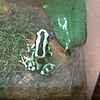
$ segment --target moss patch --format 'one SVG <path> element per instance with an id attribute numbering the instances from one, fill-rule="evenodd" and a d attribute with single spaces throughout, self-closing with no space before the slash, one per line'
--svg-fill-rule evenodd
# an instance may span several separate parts
<path id="1" fill-rule="evenodd" d="M 27 8 L 22 6 L 18 6 L 14 4 L 9 4 L 5 2 L 3 1 L 5 0 L 0 0 L 0 83 L 4 82 L 8 76 L 9 72 L 11 72 L 13 68 L 15 69 L 17 68 L 16 72 L 19 72 L 20 70 L 20 64 L 18 63 L 19 59 L 19 55 L 21 52 L 23 47 L 24 49 L 25 47 L 25 40 L 31 37 L 36 30 L 36 28 L 34 26 L 34 22 L 33 22 L 28 19 L 30 19 L 27 14 L 27 11 L 33 8 L 29 7 Z"/>

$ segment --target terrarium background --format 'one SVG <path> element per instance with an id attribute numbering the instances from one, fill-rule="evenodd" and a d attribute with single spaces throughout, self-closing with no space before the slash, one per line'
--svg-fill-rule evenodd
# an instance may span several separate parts
<path id="1" fill-rule="evenodd" d="M 67 98 L 71 99 L 74 98 L 77 100 L 77 98 L 83 98 L 80 100 L 86 100 L 86 79 L 84 65 L 84 59 L 83 54 L 82 47 L 78 47 L 78 48 L 72 50 L 70 55 L 65 56 L 66 54 L 64 50 L 59 44 L 53 34 L 52 26 L 51 25 L 47 17 L 44 12 L 38 4 L 33 1 L 30 0 L 30 3 L 26 0 L 26 4 L 23 0 L 14 1 L 14 0 L 5 0 L 8 1 L 12 1 L 14 2 L 5 2 L 4 0 L 0 0 L 0 58 L 0 98 L 35 98 L 39 99 L 44 98 L 53 98 L 51 99 L 60 98 Z M 19 60 L 19 54 L 23 52 L 26 48 L 26 43 L 25 39 L 30 39 L 30 41 L 32 40 L 32 36 L 41 28 L 45 28 L 50 34 L 51 44 L 53 51 L 57 51 L 55 52 L 60 54 L 56 54 L 57 58 L 58 61 L 62 61 L 61 59 L 63 58 L 62 66 L 59 69 L 56 74 L 50 77 L 45 78 L 36 73 L 33 73 L 28 71 L 18 62 Z M 53 48 L 58 48 L 56 49 Z M 60 56 L 58 55 L 61 54 Z"/>

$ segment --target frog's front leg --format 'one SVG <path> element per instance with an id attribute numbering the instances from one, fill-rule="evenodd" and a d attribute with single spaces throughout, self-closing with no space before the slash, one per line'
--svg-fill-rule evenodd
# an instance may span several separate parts
<path id="1" fill-rule="evenodd" d="M 53 54 L 50 47 L 48 45 L 47 51 L 47 55 L 50 54 L 48 55 L 53 56 Z"/>
<path id="2" fill-rule="evenodd" d="M 35 45 L 34 43 L 31 47 L 28 43 L 27 45 L 27 51 L 30 53 L 35 51 Z"/>
<path id="3" fill-rule="evenodd" d="M 21 53 L 20 55 L 19 55 L 21 60 L 18 61 L 21 63 L 27 68 L 27 65 L 23 56 L 22 55 Z"/>

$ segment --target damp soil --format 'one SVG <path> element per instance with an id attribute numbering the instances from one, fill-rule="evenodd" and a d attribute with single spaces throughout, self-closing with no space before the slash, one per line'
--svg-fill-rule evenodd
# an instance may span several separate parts
<path id="1" fill-rule="evenodd" d="M 2 3 L 2 7 L 0 9 L 0 16 L 2 20 L 0 20 L 0 38 L 1 44 L 0 49 L 1 47 L 0 62 L 0 92 L 0 99 L 16 99 L 14 100 L 21 99 L 31 100 L 29 99 L 36 100 L 86 100 L 86 90 L 87 92 L 86 83 L 86 76 L 84 62 L 84 58 L 83 51 L 82 47 L 78 47 L 70 51 L 70 53 L 65 50 L 58 42 L 53 32 L 53 29 L 51 23 L 50 23 L 48 18 L 41 7 L 41 6 L 37 0 L 5 0 L 5 2 L 2 0 L 0 1 L 4 3 Z M 27 41 L 31 46 L 33 42 L 34 43 L 36 36 L 36 32 L 40 30 L 40 29 L 44 29 L 47 30 L 50 35 L 49 41 L 50 43 L 49 44 L 53 53 L 54 53 L 54 58 L 51 58 L 50 61 L 59 65 L 59 67 L 56 72 L 52 75 L 48 77 L 44 77 L 39 74 L 40 73 L 28 71 L 24 66 L 19 63 L 19 54 L 26 51 L 25 50 Z"/>

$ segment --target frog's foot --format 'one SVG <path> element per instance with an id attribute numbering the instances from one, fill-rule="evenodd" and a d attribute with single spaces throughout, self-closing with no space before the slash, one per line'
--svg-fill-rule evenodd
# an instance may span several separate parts
<path id="1" fill-rule="evenodd" d="M 34 71 L 35 69 L 35 65 L 34 61 L 30 58 L 23 56 L 20 54 L 21 60 L 18 62 L 20 62 L 29 70 Z"/>
<path id="2" fill-rule="evenodd" d="M 35 50 L 35 45 L 34 43 L 31 47 L 28 43 L 27 45 L 27 52 L 34 52 Z"/>
<path id="3" fill-rule="evenodd" d="M 42 69 L 40 73 L 40 74 L 44 76 L 48 76 L 54 74 L 58 68 L 59 66 L 56 67 L 55 64 L 53 64 L 49 63 L 45 65 Z"/>

